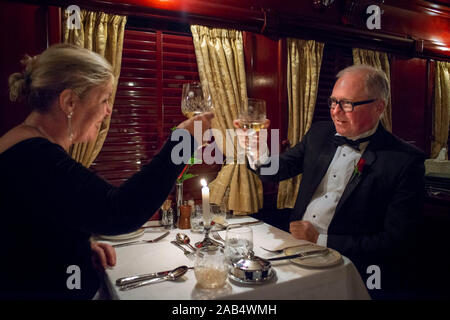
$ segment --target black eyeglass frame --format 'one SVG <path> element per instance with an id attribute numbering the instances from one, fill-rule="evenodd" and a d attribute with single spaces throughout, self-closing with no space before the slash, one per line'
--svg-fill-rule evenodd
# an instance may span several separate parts
<path id="1" fill-rule="evenodd" d="M 355 107 L 361 105 L 371 103 L 377 100 L 378 99 L 372 99 L 355 102 L 353 102 L 346 100 L 338 100 L 331 97 L 329 97 L 328 100 L 328 105 L 330 109 L 333 109 L 337 107 L 332 107 L 333 102 L 332 99 L 336 100 L 337 105 L 341 106 L 340 107 L 343 112 L 353 112 Z M 345 111 L 342 105 L 343 103 L 347 103 L 353 106 L 351 111 Z"/>

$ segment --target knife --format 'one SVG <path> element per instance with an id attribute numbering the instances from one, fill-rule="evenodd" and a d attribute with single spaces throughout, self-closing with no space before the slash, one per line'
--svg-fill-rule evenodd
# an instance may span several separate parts
<path id="1" fill-rule="evenodd" d="M 328 248 L 324 248 L 326 249 L 322 249 L 304 252 L 292 255 L 285 256 L 279 257 L 269 258 L 265 260 L 273 261 L 276 261 L 288 259 L 300 258 L 309 256 L 314 255 L 324 255 L 328 253 L 329 252 Z"/>
<path id="2" fill-rule="evenodd" d="M 114 248 L 120 247 L 132 245 L 136 244 L 153 243 L 158 241 L 170 234 L 170 231 L 167 231 L 167 232 L 160 236 L 152 240 L 140 240 L 123 243 L 113 245 Z"/>
<path id="3" fill-rule="evenodd" d="M 166 270 L 168 271 L 157 272 L 139 275 L 126 277 L 123 277 L 116 280 L 116 285 L 118 286 L 122 286 L 127 284 L 149 279 L 163 277 L 167 276 L 168 274 L 171 270 Z"/>
<path id="4" fill-rule="evenodd" d="M 253 225 L 265 223 L 262 221 L 251 221 L 249 222 L 235 223 L 224 225 L 219 223 L 215 223 L 218 225 L 223 228 L 227 228 L 229 226 L 234 226 L 243 225 L 241 226 L 249 225 Z"/>

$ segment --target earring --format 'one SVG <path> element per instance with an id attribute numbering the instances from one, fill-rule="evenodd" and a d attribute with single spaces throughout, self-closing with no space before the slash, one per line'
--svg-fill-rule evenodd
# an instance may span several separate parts
<path id="1" fill-rule="evenodd" d="M 73 135 L 72 128 L 71 119 L 73 115 L 73 111 L 70 111 L 68 115 L 67 114 L 68 126 L 68 135 L 70 142 L 71 144 L 73 140 Z"/>

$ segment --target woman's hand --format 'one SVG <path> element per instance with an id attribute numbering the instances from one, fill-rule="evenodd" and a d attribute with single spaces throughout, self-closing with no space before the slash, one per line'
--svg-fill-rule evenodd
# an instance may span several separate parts
<path id="1" fill-rule="evenodd" d="M 94 266 L 96 270 L 100 271 L 104 271 L 108 267 L 113 267 L 116 263 L 116 254 L 115 250 L 111 245 L 104 243 L 96 242 L 92 241 L 91 243 L 92 257 L 92 261 Z"/>
<path id="2" fill-rule="evenodd" d="M 191 135 L 194 136 L 194 123 L 195 121 L 199 121 L 201 122 L 202 136 L 203 138 L 203 133 L 208 130 L 211 126 L 211 122 L 214 117 L 214 113 L 210 112 L 206 112 L 204 113 L 203 113 L 188 119 L 184 121 L 177 126 L 177 129 L 185 129 L 190 132 Z"/>

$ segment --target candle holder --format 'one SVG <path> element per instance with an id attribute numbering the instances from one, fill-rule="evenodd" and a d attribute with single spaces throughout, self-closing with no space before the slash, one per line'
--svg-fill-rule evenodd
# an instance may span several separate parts
<path id="1" fill-rule="evenodd" d="M 199 242 L 195 243 L 195 247 L 200 248 L 206 247 L 209 246 L 218 246 L 217 243 L 212 240 L 209 236 L 210 231 L 211 227 L 211 222 L 210 220 L 208 224 L 205 220 L 204 222 L 204 226 L 205 236 L 203 240 Z"/>
<path id="2" fill-rule="evenodd" d="M 209 189 L 207 186 L 206 180 L 205 179 L 201 179 L 202 189 L 202 196 L 203 218 L 205 234 L 205 238 L 200 242 L 198 242 L 194 245 L 198 248 L 200 248 L 208 246 L 217 246 L 216 242 L 209 238 L 209 231 L 210 233 L 212 219 L 210 210 L 209 199 Z"/>

